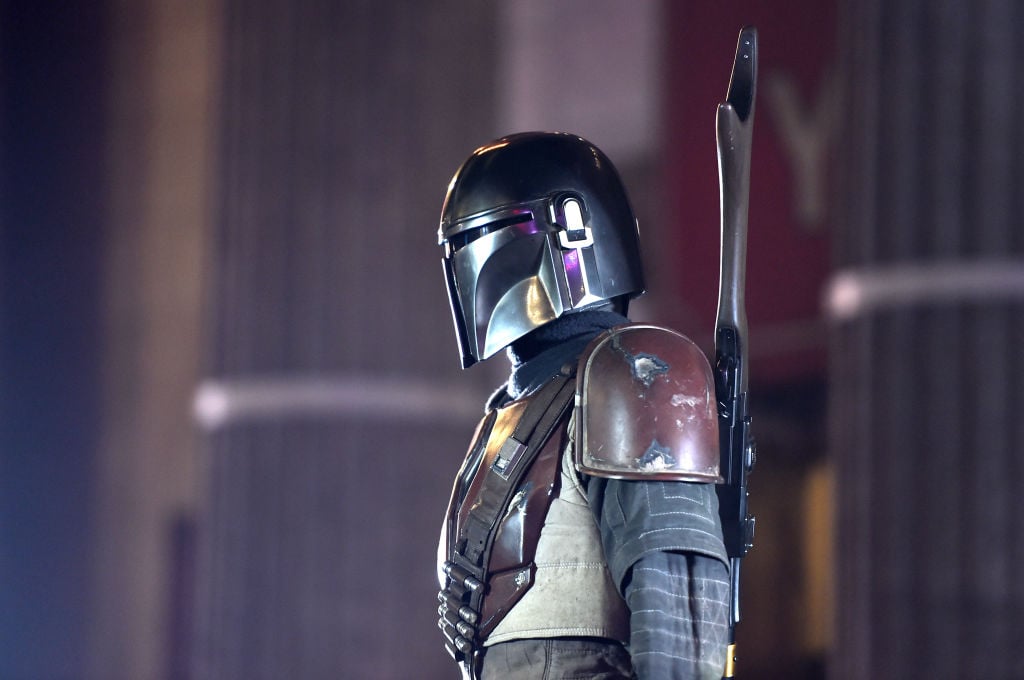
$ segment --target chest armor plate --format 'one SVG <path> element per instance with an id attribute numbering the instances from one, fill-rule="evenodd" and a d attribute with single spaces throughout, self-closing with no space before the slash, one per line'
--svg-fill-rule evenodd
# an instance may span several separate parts
<path id="1" fill-rule="evenodd" d="M 559 479 L 559 465 L 561 453 L 566 444 L 567 414 L 558 423 L 553 433 L 531 460 L 519 459 L 507 463 L 506 475 L 517 465 L 527 465 L 516 488 L 496 517 L 497 529 L 488 557 L 483 562 L 488 565 L 476 639 L 482 642 L 532 585 L 535 571 L 534 559 L 541 530 Z M 501 453 L 531 400 L 527 397 L 488 414 L 478 427 L 468 454 L 457 479 L 447 513 L 443 552 L 446 559 L 455 561 L 455 552 L 466 553 L 467 525 L 472 522 L 471 511 L 480 505 L 489 488 L 498 478 L 495 470 L 502 466 Z"/>

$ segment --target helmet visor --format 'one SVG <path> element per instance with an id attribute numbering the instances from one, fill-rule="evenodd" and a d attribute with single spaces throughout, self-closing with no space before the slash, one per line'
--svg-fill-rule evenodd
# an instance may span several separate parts
<path id="1" fill-rule="evenodd" d="M 495 215 L 471 228 L 455 231 L 445 243 L 445 263 L 455 323 L 462 347 L 464 365 L 487 358 L 531 330 L 557 317 L 563 310 L 552 261 L 552 227 L 545 222 L 533 219 L 533 211 L 517 209 L 513 215 Z"/>

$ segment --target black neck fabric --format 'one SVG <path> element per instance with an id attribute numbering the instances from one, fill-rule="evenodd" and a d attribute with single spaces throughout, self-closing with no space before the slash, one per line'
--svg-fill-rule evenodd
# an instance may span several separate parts
<path id="1" fill-rule="evenodd" d="M 510 397 L 517 399 L 529 394 L 542 385 L 551 377 L 558 373 L 565 364 L 574 362 L 585 347 L 597 334 L 612 327 L 628 323 L 627 318 L 615 312 L 600 310 L 590 310 L 573 313 L 557 319 L 533 331 L 511 345 L 507 351 L 512 367 L 511 375 L 506 389 Z"/>

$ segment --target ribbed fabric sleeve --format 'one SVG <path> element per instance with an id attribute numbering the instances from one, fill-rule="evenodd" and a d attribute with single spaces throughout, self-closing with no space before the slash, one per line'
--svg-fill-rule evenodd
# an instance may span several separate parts
<path id="1" fill-rule="evenodd" d="M 721 534 L 717 500 L 713 485 L 682 482 L 634 481 L 589 478 L 587 495 L 600 527 L 602 542 L 611 573 L 631 612 L 630 652 L 639 679 L 721 677 L 726 657 L 729 590 L 728 562 Z"/>
<path id="2" fill-rule="evenodd" d="M 587 495 L 600 527 L 604 549 L 614 581 L 622 593 L 631 567 L 644 556 L 657 551 L 671 551 L 701 554 L 728 563 L 718 513 L 718 503 L 713 484 L 632 480 L 619 480 L 591 477 L 587 484 Z"/>
<path id="3" fill-rule="evenodd" d="M 729 581 L 728 569 L 720 560 L 697 554 L 655 552 L 647 555 L 633 566 L 625 595 L 631 614 L 631 633 L 629 649 L 636 676 L 640 679 L 718 679 L 722 677 L 727 653 Z"/>

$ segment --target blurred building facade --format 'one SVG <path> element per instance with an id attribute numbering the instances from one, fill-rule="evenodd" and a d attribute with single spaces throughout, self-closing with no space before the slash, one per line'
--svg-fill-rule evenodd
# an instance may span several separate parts
<path id="1" fill-rule="evenodd" d="M 1024 238 L 1020 223 L 1024 161 L 1024 78 L 1014 64 L 1020 60 L 1024 12 L 1019 3 L 999 1 L 982 3 L 848 2 L 841 26 L 847 99 L 840 219 L 828 305 L 835 323 L 831 348 L 831 451 L 837 464 L 837 622 L 834 678 L 964 677 L 1023 677 L 1024 663 L 1015 651 L 1024 641 L 1024 588 L 1018 573 L 1024 529 L 1015 501 L 1023 482 L 1021 405 L 1024 398 Z"/>

